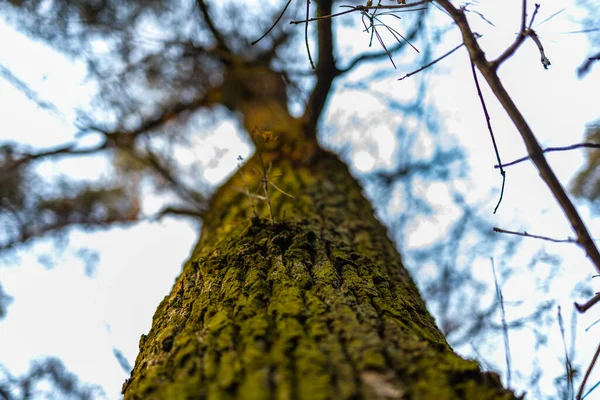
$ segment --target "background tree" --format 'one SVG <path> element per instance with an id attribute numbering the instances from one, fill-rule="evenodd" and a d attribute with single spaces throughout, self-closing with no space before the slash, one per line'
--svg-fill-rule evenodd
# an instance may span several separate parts
<path id="1" fill-rule="evenodd" d="M 307 93 L 311 74 L 307 68 L 302 37 L 288 32 L 288 47 L 268 38 L 258 43 L 258 48 L 243 56 L 253 61 L 239 60 L 244 66 L 239 72 L 223 73 L 231 69 L 227 51 L 242 51 L 252 39 L 259 37 L 276 18 L 281 9 L 275 9 L 270 15 L 250 16 L 246 11 L 236 13 L 234 8 L 213 9 L 207 13 L 199 6 L 194 5 L 195 14 L 204 18 L 212 12 L 244 23 L 228 26 L 204 21 L 195 33 L 194 26 L 183 28 L 179 37 L 160 41 L 132 31 L 142 29 L 130 21 L 138 21 L 141 26 L 185 20 L 182 16 L 190 14 L 189 7 L 163 8 L 157 3 L 152 7 L 96 7 L 99 16 L 90 15 L 94 8 L 84 4 L 58 4 L 57 15 L 65 16 L 60 29 L 52 31 L 52 19 L 42 13 L 53 13 L 34 3 L 22 3 L 36 13 L 11 15 L 20 25 L 75 54 L 93 54 L 90 71 L 97 72 L 105 89 L 100 90 L 102 102 L 118 106 L 109 116 L 103 115 L 91 122 L 90 111 L 79 123 L 82 133 L 95 132 L 100 143 L 90 148 L 79 148 L 69 145 L 37 153 L 8 146 L 7 154 L 16 154 L 19 161 L 9 164 L 20 166 L 47 157 L 105 152 L 111 155 L 119 172 L 118 177 L 127 177 L 127 185 L 118 178 L 109 192 L 94 188 L 81 189 L 70 185 L 61 185 L 67 190 L 48 203 L 46 197 L 28 199 L 29 209 L 22 204 L 7 211 L 5 215 L 21 237 L 8 244 L 77 224 L 98 226 L 117 221 L 128 222 L 140 215 L 139 192 L 142 172 L 151 172 L 153 186 L 161 190 L 169 189 L 178 195 L 176 204 L 166 204 L 160 214 L 202 215 L 206 209 L 205 197 L 196 189 L 202 182 L 192 182 L 190 176 L 197 178 L 198 174 L 187 174 L 174 168 L 176 143 L 192 143 L 193 132 L 185 132 L 185 122 L 193 122 L 199 115 L 191 113 L 209 105 L 221 110 L 239 110 L 249 107 L 242 94 L 235 92 L 252 80 L 272 82 L 272 96 L 278 99 L 270 111 L 281 109 L 282 120 L 290 121 L 281 106 L 282 100 L 287 93 Z M 441 148 L 428 161 L 400 159 L 397 167 L 375 176 L 389 187 L 397 185 L 395 178 L 419 176 L 423 172 L 434 172 L 436 178 L 449 178 L 448 169 L 439 165 L 445 161 L 458 161 L 457 153 Z M 110 32 L 111 40 L 104 54 L 98 53 L 96 38 Z M 305 107 L 299 96 L 291 96 L 290 109 Z M 445 279 L 445 288 L 432 289 L 444 295 L 457 280 Z M 252 122 L 244 118 L 242 123 L 248 132 L 253 129 Z M 219 85 L 224 76 L 239 85 Z M 348 60 L 347 66 L 356 66 L 364 57 Z M 118 62 L 104 56 L 111 52 L 118 53 Z M 214 31 L 216 25 L 226 33 L 220 33 L 222 45 Z M 407 113 L 409 106 L 390 103 Z M 263 16 L 265 22 L 258 29 L 255 21 Z M 170 94 L 163 91 L 164 87 L 179 88 Z M 197 37 L 208 38 L 206 42 L 192 43 Z M 384 59 L 389 55 L 382 50 L 377 57 Z M 192 70 L 184 68 L 189 57 Z M 139 91 L 140 82 L 150 90 Z M 452 320 L 442 324 L 451 330 Z M 172 59 L 163 59 L 165 54 L 173 54 Z M 425 204 L 417 198 L 412 204 Z M 253 115 L 261 115 L 260 110 L 253 110 Z M 36 194 L 31 190 L 21 190 L 28 194 Z M 6 160 L 12 160 L 15 155 L 7 155 Z M 288 90 L 284 94 L 282 80 Z M 119 201 L 109 201 L 112 195 Z M 132 37 L 147 39 L 140 42 Z M 446 268 L 446 278 L 451 269 Z"/>

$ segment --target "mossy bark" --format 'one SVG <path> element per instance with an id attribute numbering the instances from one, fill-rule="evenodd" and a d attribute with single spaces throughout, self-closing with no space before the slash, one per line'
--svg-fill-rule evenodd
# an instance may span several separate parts
<path id="1" fill-rule="evenodd" d="M 163 300 L 155 314 L 151 331 L 140 339 L 140 351 L 130 379 L 124 384 L 125 399 L 411 399 L 512 399 L 514 395 L 502 388 L 496 375 L 481 372 L 475 362 L 461 359 L 452 350 L 435 324 L 391 241 L 346 166 L 333 155 L 315 148 L 293 153 L 280 150 L 262 153 L 265 164 L 272 164 L 269 181 L 277 186 L 268 185 L 274 223 L 270 219 L 266 201 L 252 198 L 259 217 L 254 217 L 246 187 L 253 193 L 262 176 L 252 176 L 252 170 L 262 170 L 256 155 L 214 195 L 198 246 L 178 278 L 170 295 Z"/>

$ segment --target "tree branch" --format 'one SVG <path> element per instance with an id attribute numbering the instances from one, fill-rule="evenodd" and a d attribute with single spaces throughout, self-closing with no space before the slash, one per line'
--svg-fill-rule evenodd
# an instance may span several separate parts
<path id="1" fill-rule="evenodd" d="M 481 72 L 494 94 L 510 117 L 513 123 L 519 132 L 531 158 L 536 166 L 542 178 L 563 210 L 577 236 L 577 242 L 584 250 L 600 273 L 600 254 L 583 221 L 560 182 L 549 165 L 538 141 L 530 127 L 502 84 L 497 74 L 497 65 L 487 60 L 470 27 L 463 11 L 458 9 L 448 0 L 435 0 L 452 18 L 460 30 L 465 44 L 469 51 L 470 57 L 473 62 Z"/>
<path id="2" fill-rule="evenodd" d="M 548 241 L 556 243 L 578 243 L 576 239 L 571 238 L 565 239 L 556 239 L 548 237 L 537 235 L 530 234 L 525 231 L 522 233 L 520 232 L 505 230 L 494 226 L 493 231 L 499 233 L 504 233 L 509 234 L 526 237 L 534 238 Z"/>
<path id="3" fill-rule="evenodd" d="M 597 361 L 600 354 L 600 344 L 599 344 L 587 370 L 581 383 L 576 399 L 579 400 L 583 398 L 583 391 L 585 387 L 585 385 L 590 375 L 593 368 Z"/>
<path id="4" fill-rule="evenodd" d="M 594 296 L 584 304 L 574 303 L 575 307 L 580 313 L 584 313 L 585 312 L 594 305 L 600 301 L 600 293 L 596 293 L 596 295 Z"/>
<path id="5" fill-rule="evenodd" d="M 542 151 L 545 153 L 561 151 L 566 151 L 575 149 L 580 148 L 600 148 L 600 144 L 592 143 L 580 143 L 572 145 L 561 147 L 552 147 L 544 148 Z M 495 165 L 494 168 L 497 168 L 511 166 L 527 160 L 531 158 L 530 156 L 526 156 L 515 160 L 501 165 Z"/>
<path id="6" fill-rule="evenodd" d="M 392 54 L 404 48 L 408 41 L 415 39 L 417 35 L 421 30 L 424 24 L 426 13 L 421 13 L 418 20 L 411 29 L 409 33 L 406 37 L 407 41 L 399 42 L 385 51 L 363 54 L 355 58 L 349 62 L 348 66 L 339 70 L 338 75 L 340 76 L 350 71 L 363 62 L 368 61 L 372 61 L 387 57 L 390 54 Z"/>

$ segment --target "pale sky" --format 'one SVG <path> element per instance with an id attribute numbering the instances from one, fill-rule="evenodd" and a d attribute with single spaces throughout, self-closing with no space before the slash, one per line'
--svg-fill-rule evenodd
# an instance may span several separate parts
<path id="1" fill-rule="evenodd" d="M 144 223 L 132 228 L 93 233 L 72 232 L 68 249 L 91 248 L 101 255 L 94 275 L 86 277 L 84 264 L 68 250 L 59 255 L 50 241 L 43 240 L 18 253 L 19 261 L 0 264 L 0 282 L 14 300 L 0 326 L 0 361 L 16 374 L 24 372 L 32 359 L 44 356 L 57 356 L 84 381 L 101 385 L 110 399 L 117 399 L 126 375 L 112 354 L 113 347 L 120 349 L 132 364 L 136 358 L 139 336 L 149 330 L 156 306 L 169 291 L 198 236 L 193 225 L 169 218 L 153 223 Z M 543 146 L 569 145 L 581 141 L 585 126 L 600 117 L 598 98 L 600 71 L 597 65 L 585 79 L 578 81 L 575 70 L 588 54 L 585 36 L 564 33 L 580 29 L 575 20 L 580 16 L 572 1 L 552 1 L 542 2 L 538 22 L 565 8 L 564 12 L 538 26 L 534 24 L 552 64 L 548 71 L 542 68 L 536 46 L 529 41 L 500 70 L 501 77 Z M 45 147 L 68 141 L 73 133 L 74 108 L 88 100 L 94 88 L 84 84 L 84 68 L 23 37 L 0 21 L 0 63 L 57 106 L 61 113 L 55 114 L 41 110 L 4 80 L 0 79 L 0 143 L 9 140 Z M 428 100 L 434 103 L 443 117 L 442 128 L 453 135 L 466 150 L 470 167 L 469 177 L 459 185 L 472 203 L 487 199 L 491 190 L 501 186 L 494 155 L 473 82 L 466 52 L 460 49 L 429 72 Z M 355 151 L 351 154 L 354 170 L 364 172 L 391 162 L 396 125 L 417 126 L 419 122 L 388 112 L 375 95 L 339 85 L 322 122 L 321 130 L 334 129 L 338 121 L 369 120 L 368 130 L 348 130 L 344 140 L 352 141 Z M 489 204 L 490 225 L 562 238 L 573 236 L 569 225 L 532 165 L 524 163 L 509 169 L 504 200 L 497 215 L 492 216 L 493 204 Z M 496 24 L 495 29 L 473 14 L 469 16 L 475 31 L 484 34 L 480 40 L 489 57 L 497 54 L 513 41 L 518 26 L 520 0 L 498 2 L 482 1 L 472 7 Z M 576 246 L 562 244 L 546 245 L 563 257 L 560 274 L 549 291 L 563 308 L 563 318 L 570 324 L 572 305 L 571 289 L 576 282 L 589 281 L 597 291 L 600 285 L 590 279 L 595 270 Z M 229 120 L 216 128 L 214 137 L 200 146 L 203 158 L 211 158 L 218 147 L 231 146 L 231 156 L 209 170 L 205 178 L 216 183 L 236 166 L 236 155 L 248 156 L 250 150 Z M 502 286 L 505 301 L 524 301 L 524 309 L 507 308 L 507 319 L 516 318 L 540 300 L 530 296 L 534 272 L 526 268 L 532 253 L 524 240 L 523 249 L 510 263 L 521 271 Z M 484 92 L 504 162 L 526 155 L 524 147 L 509 120 L 484 85 Z M 579 319 L 577 329 L 577 361 L 586 369 L 596 347 L 600 324 L 585 331 L 600 315 L 595 309 Z M 549 343 L 538 355 L 548 373 L 541 385 L 549 395 L 554 389 L 551 379 L 561 372 L 563 351 L 557 324 L 549 333 Z M 78 159 L 58 164 L 43 164 L 47 175 L 67 174 L 81 178 L 103 175 L 103 160 L 83 161 Z M 445 218 L 419 220 L 403 247 L 419 248 L 445 232 Z M 555 153 L 547 157 L 565 186 L 583 162 L 583 151 Z M 533 363 L 532 338 L 528 332 L 511 332 L 512 364 L 525 370 Z M 395 77 L 374 81 L 370 87 L 400 101 L 413 97 L 417 80 L 398 81 Z M 424 186 L 421 190 L 451 218 L 453 210 L 444 204 L 445 188 L 439 185 Z M 500 347 L 477 350 L 495 366 L 504 367 L 504 349 Z M 405 53 L 407 59 L 397 60 L 398 78 L 415 69 L 411 62 L 419 63 L 418 54 Z M 600 237 L 600 219 L 592 217 L 584 205 L 577 206 L 594 237 Z M 472 267 L 482 279 L 491 281 L 490 256 L 478 259 Z M 450 49 L 461 41 L 457 29 L 444 34 L 442 48 Z M 364 79 L 386 64 L 378 63 L 375 67 L 358 69 L 349 79 Z M 46 254 L 55 260 L 55 268 L 47 269 L 38 259 Z M 458 348 L 462 354 L 474 357 L 473 348 Z M 512 377 L 518 392 L 527 390 L 519 380 Z M 588 389 L 600 379 L 597 371 L 588 382 Z M 147 212 L 155 211 L 157 204 L 145 204 Z M 423 137 L 423 152 L 431 147 Z M 446 17 L 438 11 L 440 22 Z M 496 260 L 497 267 L 506 260 Z M 332 139 L 328 145 L 339 145 Z"/>

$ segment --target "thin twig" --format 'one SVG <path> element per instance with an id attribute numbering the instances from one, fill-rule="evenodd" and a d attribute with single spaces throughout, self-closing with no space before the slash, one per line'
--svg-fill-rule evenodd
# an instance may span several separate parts
<path id="1" fill-rule="evenodd" d="M 307 51 L 308 56 L 311 66 L 311 67 L 314 71 L 316 68 L 311 55 L 308 37 L 308 26 L 310 11 L 310 0 L 306 0 L 306 13 L 305 34 L 305 43 Z"/>
<path id="2" fill-rule="evenodd" d="M 525 231 L 523 233 L 519 232 L 506 230 L 494 226 L 493 231 L 499 233 L 503 233 L 532 238 L 544 240 L 556 243 L 573 243 L 578 244 L 577 240 L 572 238 L 564 239 L 557 239 L 538 235 L 530 234 Z"/>
<path id="3" fill-rule="evenodd" d="M 329 19 L 354 12 L 359 10 L 355 7 L 351 7 L 351 9 L 338 13 L 323 16 L 319 16 L 308 19 L 308 18 L 304 20 L 300 20 L 290 21 L 290 24 L 298 24 L 310 22 L 317 21 L 325 19 Z"/>
<path id="4" fill-rule="evenodd" d="M 540 7 L 540 4 L 535 3 L 535 8 L 531 18 L 530 22 L 528 26 L 528 29 L 531 29 Z M 524 27 L 525 26 L 522 26 L 522 31 Z"/>
<path id="5" fill-rule="evenodd" d="M 205 214 L 204 212 L 192 209 L 183 208 L 177 207 L 166 207 L 159 212 L 154 218 L 155 221 L 159 221 L 167 215 L 170 214 L 174 215 L 190 217 L 201 220 L 204 218 Z"/>
<path id="6" fill-rule="evenodd" d="M 570 223 L 573 230 L 577 236 L 577 242 L 595 266 L 596 270 L 600 272 L 600 253 L 580 215 L 563 186 L 549 165 L 544 155 L 537 138 L 519 109 L 511 98 L 499 77 L 497 73 L 497 63 L 488 61 L 467 21 L 464 11 L 455 7 L 450 0 L 436 0 L 434 1 L 448 13 L 460 30 L 471 59 L 483 75 L 491 90 L 506 112 L 517 129 L 541 177 L 552 193 Z"/>
<path id="7" fill-rule="evenodd" d="M 411 72 L 400 78 L 397 80 L 402 80 L 418 73 L 426 69 L 447 57 L 463 46 L 464 46 L 464 42 L 460 44 L 451 50 L 440 57 L 427 64 L 412 72 Z"/>
<path id="8" fill-rule="evenodd" d="M 577 394 L 577 400 L 581 400 L 583 398 L 582 396 L 585 385 L 598 358 L 600 354 L 600 344 L 599 344 L 590 364 L 587 369 Z"/>
<path id="9" fill-rule="evenodd" d="M 510 389 L 511 381 L 511 358 L 509 341 L 508 330 L 506 319 L 503 297 L 502 292 L 497 279 L 494 262 L 494 258 L 490 258 L 496 291 L 501 311 L 502 327 L 504 339 L 505 353 L 505 357 L 507 372 L 507 381 L 506 385 L 508 389 Z"/>
<path id="10" fill-rule="evenodd" d="M 255 45 L 257 43 L 269 34 L 275 27 L 279 22 L 285 13 L 290 4 L 291 4 L 292 0 L 288 0 L 284 8 L 278 17 L 269 29 L 259 38 L 251 43 L 251 45 Z"/>
<path id="11" fill-rule="evenodd" d="M 557 313 L 558 320 L 561 336 L 563 342 L 563 346 L 565 357 L 565 363 L 567 383 L 567 389 L 568 393 L 567 398 L 572 398 L 574 390 L 573 385 L 573 374 L 572 367 L 567 348 L 565 336 L 564 325 L 560 306 L 559 304 Z"/>
<path id="12" fill-rule="evenodd" d="M 477 76 L 477 73 L 475 68 L 475 64 L 471 60 L 471 66 L 472 72 L 478 95 L 480 99 L 486 120 L 488 130 L 490 134 L 494 149 L 498 164 L 502 165 L 500 156 L 499 152 L 493 131 L 491 124 L 491 120 L 487 108 L 480 86 Z M 493 212 L 495 214 L 502 201 L 505 186 L 506 174 L 503 168 L 500 168 L 500 172 L 502 179 L 502 183 L 501 190 L 498 202 Z"/>
<path id="13" fill-rule="evenodd" d="M 585 142 L 587 143 L 572 144 L 574 145 L 559 147 L 549 147 L 542 150 L 543 153 L 546 153 L 560 151 L 566 151 L 575 149 L 580 148 L 600 148 L 600 144 L 595 143 L 591 143 Z M 494 168 L 505 167 L 511 166 L 527 160 L 531 158 L 531 156 L 527 156 L 515 160 L 505 164 L 500 165 L 495 165 Z"/>

